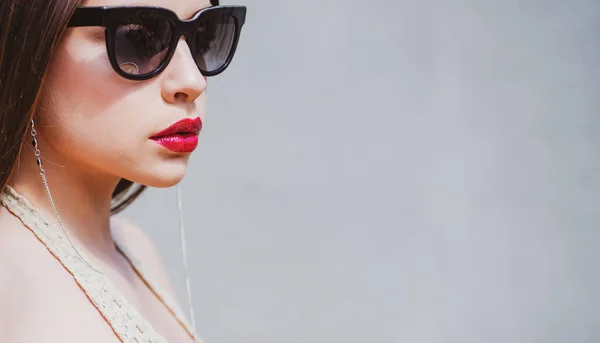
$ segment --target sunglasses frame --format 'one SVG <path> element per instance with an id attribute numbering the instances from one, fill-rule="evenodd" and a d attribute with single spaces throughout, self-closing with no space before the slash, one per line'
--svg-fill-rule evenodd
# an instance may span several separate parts
<path id="1" fill-rule="evenodd" d="M 207 14 L 214 13 L 231 16 L 235 21 L 235 34 L 230 52 L 223 66 L 214 71 L 206 72 L 197 67 L 205 77 L 218 75 L 228 67 L 235 54 L 242 28 L 245 22 L 246 12 L 246 6 L 237 6 L 221 5 L 208 7 L 198 11 L 191 19 L 182 20 L 172 11 L 166 8 L 149 6 L 114 6 L 92 7 L 80 7 L 76 9 L 67 26 L 68 27 L 90 27 L 97 26 L 104 27 L 107 53 L 111 66 L 123 78 L 136 81 L 148 80 L 160 74 L 169 64 L 177 48 L 180 38 L 184 35 L 194 57 L 194 48 L 190 41 L 198 28 L 202 26 L 202 21 Z M 119 66 L 115 49 L 115 38 L 118 27 L 122 25 L 126 19 L 141 13 L 153 12 L 170 23 L 172 31 L 167 53 L 158 67 L 149 73 L 138 75 L 125 73 Z"/>

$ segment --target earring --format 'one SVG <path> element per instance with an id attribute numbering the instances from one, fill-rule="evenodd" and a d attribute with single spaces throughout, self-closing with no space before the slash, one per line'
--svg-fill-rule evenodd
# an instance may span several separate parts
<path id="1" fill-rule="evenodd" d="M 194 334 L 197 334 L 196 327 L 196 323 L 193 309 L 193 305 L 192 301 L 190 280 L 189 275 L 189 271 L 187 259 L 186 243 L 185 232 L 185 228 L 183 223 L 182 196 L 182 192 L 179 184 L 176 186 L 177 192 L 178 216 L 179 222 L 180 244 L 181 242 L 182 259 L 187 297 L 190 319 L 192 327 Z"/>
<path id="2" fill-rule="evenodd" d="M 34 121 L 32 118 L 31 123 L 31 128 L 32 144 L 36 160 L 45 189 L 46 193 L 62 231 L 70 244 L 82 260 L 87 264 L 95 271 L 104 275 L 104 273 L 81 255 L 80 250 L 76 248 L 67 232 L 61 219 L 53 199 L 48 183 L 46 173 L 42 164 L 41 153 L 37 139 L 37 133 Z M 183 221 L 183 217 L 182 194 L 181 187 L 177 184 L 177 199 L 178 209 L 179 229 L 182 254 L 182 259 L 188 303 L 190 319 L 194 334 L 197 335 L 195 316 L 192 303 L 191 288 L 187 258 L 185 228 Z"/>
<path id="3" fill-rule="evenodd" d="M 95 272 L 104 273 L 93 265 L 85 258 L 81 255 L 80 250 L 76 248 L 67 232 L 61 219 L 53 199 L 48 183 L 46 173 L 44 169 L 42 164 L 41 153 L 39 149 L 37 138 L 37 132 L 35 128 L 34 118 L 31 121 L 31 129 L 32 143 L 36 160 L 38 166 L 40 171 L 39 173 L 42 179 L 46 192 L 46 193 L 62 231 L 67 239 L 69 243 L 73 248 L 81 259 L 92 268 Z"/>

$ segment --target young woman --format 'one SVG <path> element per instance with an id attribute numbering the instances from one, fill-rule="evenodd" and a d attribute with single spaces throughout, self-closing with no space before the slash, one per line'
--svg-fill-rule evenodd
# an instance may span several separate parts
<path id="1" fill-rule="evenodd" d="M 169 187 L 178 184 L 184 176 L 189 156 L 196 147 L 205 112 L 207 78 L 223 72 L 233 58 L 247 10 L 241 6 L 223 6 L 208 0 L 30 0 L 1 0 L 0 5 L 0 185 L 2 207 L 0 211 L 0 343 L 44 342 L 76 342 L 97 343 L 124 342 L 193 342 L 199 340 L 177 304 L 160 258 L 152 243 L 140 228 L 112 216 L 133 201 L 146 186 Z"/>

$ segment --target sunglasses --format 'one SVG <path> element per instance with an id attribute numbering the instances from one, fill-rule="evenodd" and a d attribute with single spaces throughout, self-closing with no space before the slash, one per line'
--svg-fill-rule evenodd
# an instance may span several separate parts
<path id="1" fill-rule="evenodd" d="M 219 74 L 227 68 L 235 53 L 246 14 L 246 6 L 214 6 L 199 10 L 190 20 L 182 20 L 172 11 L 164 8 L 141 6 L 111 7 L 77 7 L 67 27 L 83 27 L 100 26 L 105 28 L 105 38 L 108 57 L 112 67 L 123 78 L 139 81 L 149 79 L 158 75 L 166 68 L 173 56 L 182 35 L 184 36 L 197 66 L 202 74 L 207 77 Z"/>

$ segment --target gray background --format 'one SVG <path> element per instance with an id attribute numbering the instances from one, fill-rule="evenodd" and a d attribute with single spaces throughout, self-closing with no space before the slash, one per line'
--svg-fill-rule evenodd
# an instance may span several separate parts
<path id="1" fill-rule="evenodd" d="M 199 150 L 194 156 L 183 184 L 190 262 L 199 330 L 207 343 L 404 342 L 566 342 L 600 342 L 599 251 L 600 137 L 600 2 L 565 0 L 431 1 L 282 0 L 272 1 L 242 0 L 250 8 L 239 51 L 229 71 L 210 81 L 209 111 Z M 185 299 L 178 243 L 175 189 L 151 190 L 125 214 L 148 230 L 163 254 L 181 298 Z"/>

